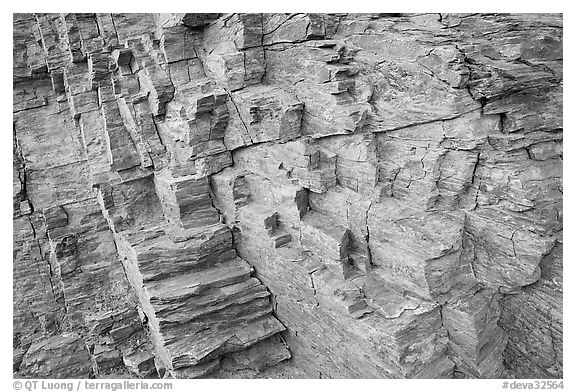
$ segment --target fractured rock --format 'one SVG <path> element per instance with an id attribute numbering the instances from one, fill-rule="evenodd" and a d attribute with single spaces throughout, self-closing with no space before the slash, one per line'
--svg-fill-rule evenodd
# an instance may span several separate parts
<path id="1" fill-rule="evenodd" d="M 37 13 L 13 15 L 13 371 L 16 378 L 464 378 L 562 378 L 563 120 L 563 19 L 558 14 L 222 13 Z"/>

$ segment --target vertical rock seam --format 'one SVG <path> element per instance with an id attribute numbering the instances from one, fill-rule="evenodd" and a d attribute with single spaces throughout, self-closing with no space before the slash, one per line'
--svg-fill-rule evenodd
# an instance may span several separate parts
<path id="1" fill-rule="evenodd" d="M 562 15 L 543 14 L 13 14 L 13 207 L 14 377 L 35 378 L 515 378 L 562 378 L 563 127 Z"/>

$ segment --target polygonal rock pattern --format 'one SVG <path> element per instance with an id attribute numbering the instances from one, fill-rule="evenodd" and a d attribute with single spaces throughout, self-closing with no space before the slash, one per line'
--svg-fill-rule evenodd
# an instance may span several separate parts
<path id="1" fill-rule="evenodd" d="M 522 14 L 13 14 L 13 178 L 14 376 L 34 378 L 197 378 L 562 378 L 562 257 L 563 241 L 562 16 Z"/>

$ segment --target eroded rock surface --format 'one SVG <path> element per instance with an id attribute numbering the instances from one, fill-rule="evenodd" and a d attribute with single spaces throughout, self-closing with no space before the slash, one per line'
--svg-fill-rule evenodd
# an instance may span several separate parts
<path id="1" fill-rule="evenodd" d="M 14 14 L 13 88 L 14 332 L 14 376 L 56 378 L 77 377 L 408 378 L 562 378 L 562 160 L 562 17 L 558 15 L 444 14 Z"/>

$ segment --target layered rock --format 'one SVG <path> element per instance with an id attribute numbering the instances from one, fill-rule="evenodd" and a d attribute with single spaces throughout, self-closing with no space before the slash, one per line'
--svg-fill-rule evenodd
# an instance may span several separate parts
<path id="1" fill-rule="evenodd" d="M 15 14 L 14 21 L 13 115 L 14 305 L 14 373 L 20 377 L 221 377 L 440 378 L 562 377 L 562 17 L 557 15 L 399 14 Z"/>
<path id="2" fill-rule="evenodd" d="M 206 94 L 205 90 L 178 90 L 179 99 L 198 103 L 187 122 L 192 126 L 187 143 L 205 160 L 195 159 L 199 170 L 183 174 L 171 148 L 180 137 L 159 131 L 158 122 L 168 123 L 167 106 L 174 96 L 174 86 L 165 68 L 169 62 L 194 58 L 193 52 L 180 54 L 173 46 L 175 30 L 157 30 L 152 15 L 114 14 L 89 16 L 52 14 L 16 17 L 15 24 L 29 22 L 41 34 L 50 80 L 15 76 L 14 217 L 21 223 L 15 231 L 19 252 L 14 265 L 32 258 L 46 265 L 43 272 L 31 276 L 51 289 L 32 293 L 31 301 L 49 304 L 40 311 L 24 310 L 15 320 L 24 325 L 15 338 L 15 370 L 21 376 L 46 377 L 88 376 L 197 377 L 218 369 L 221 356 L 242 351 L 264 340 L 275 355 L 246 354 L 238 361 L 261 369 L 291 357 L 281 341 L 268 339 L 286 328 L 273 316 L 267 289 L 254 277 L 251 266 L 235 254 L 230 230 L 219 222 L 219 212 L 212 207 L 208 176 L 214 168 L 214 151 L 226 152 L 223 141 L 227 118 L 227 94 Z M 35 317 L 46 320 L 44 327 L 27 333 Z M 201 143 L 220 142 L 220 150 L 207 151 Z M 25 303 L 16 285 L 17 310 Z M 74 35 L 67 41 L 63 30 L 66 26 Z M 26 45 L 34 36 L 16 37 Z M 62 87 L 54 84 L 55 77 L 62 78 Z M 196 87 L 205 80 L 193 79 Z"/>

